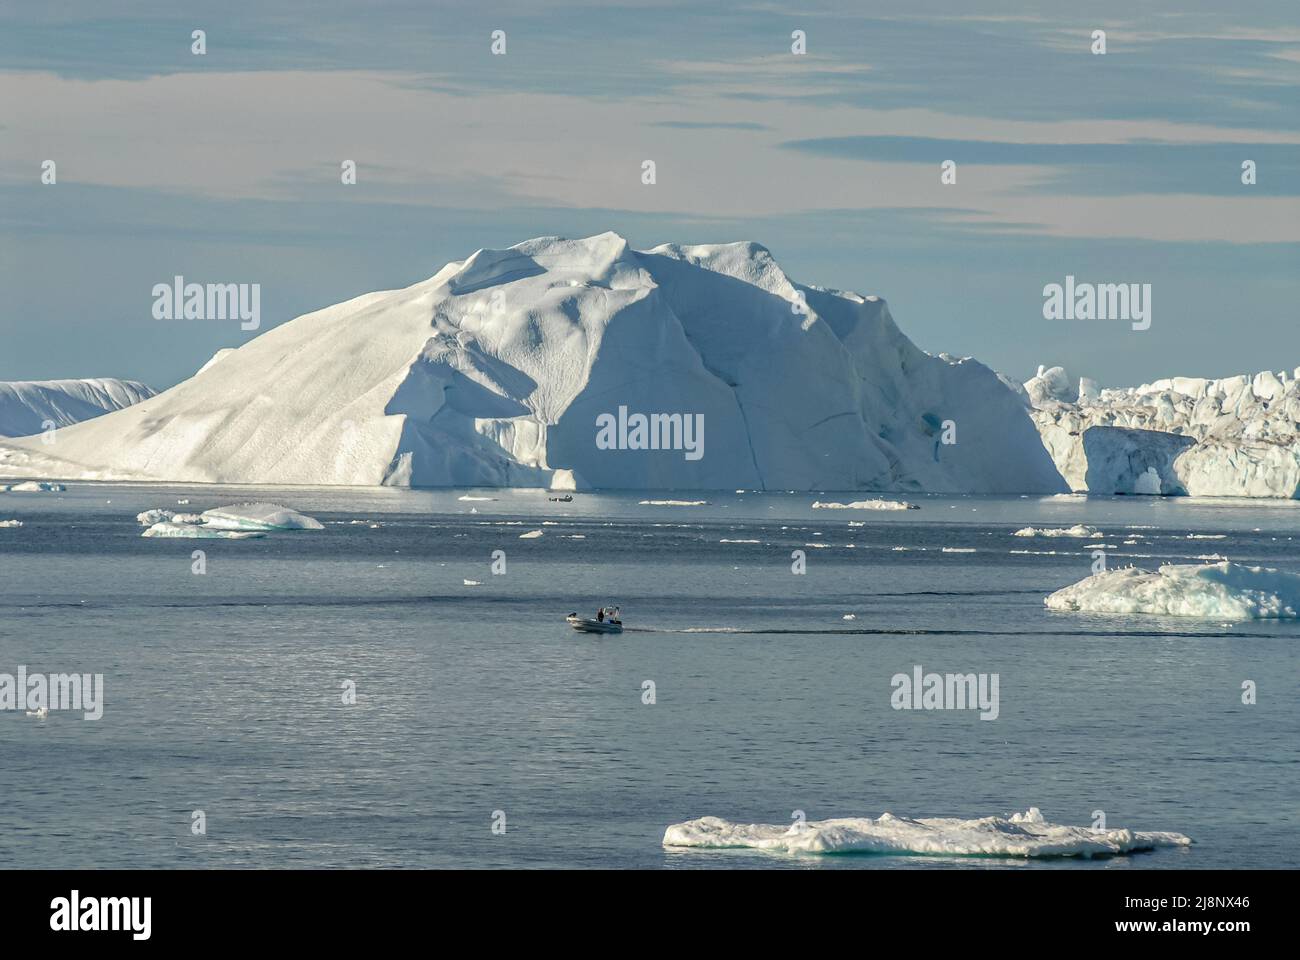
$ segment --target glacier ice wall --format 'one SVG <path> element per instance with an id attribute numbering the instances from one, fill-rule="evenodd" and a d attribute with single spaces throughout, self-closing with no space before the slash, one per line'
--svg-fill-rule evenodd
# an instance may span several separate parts
<path id="1" fill-rule="evenodd" d="M 1076 390 L 1062 367 L 1041 368 L 1023 387 L 1032 404 L 1031 415 L 1054 462 L 1072 490 L 1105 493 L 1296 498 L 1300 492 L 1300 371 L 1246 375 L 1217 379 L 1176 377 L 1124 389 L 1099 389 L 1084 377 Z"/>

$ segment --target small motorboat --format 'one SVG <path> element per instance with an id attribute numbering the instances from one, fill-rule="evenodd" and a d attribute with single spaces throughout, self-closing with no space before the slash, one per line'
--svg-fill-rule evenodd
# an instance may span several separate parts
<path id="1" fill-rule="evenodd" d="M 569 503 L 573 501 L 573 497 L 567 494 L 559 497 L 550 497 L 548 498 L 550 502 L 565 503 Z"/>
<path id="2" fill-rule="evenodd" d="M 589 618 L 579 617 L 575 612 L 571 613 L 566 617 L 566 621 L 575 631 L 588 633 L 603 634 L 620 634 L 624 631 L 620 616 L 620 607 L 603 607 L 596 618 Z"/>

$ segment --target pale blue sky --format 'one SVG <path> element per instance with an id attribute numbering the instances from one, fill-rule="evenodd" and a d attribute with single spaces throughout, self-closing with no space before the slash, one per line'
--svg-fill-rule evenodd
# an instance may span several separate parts
<path id="1" fill-rule="evenodd" d="M 1226 10 L 1220 2 L 1128 3 L 616 3 L 271 3 L 4 5 L 0 22 L 0 379 L 116 375 L 166 387 L 195 371 L 215 350 L 247 339 L 236 323 L 153 320 L 151 287 L 178 274 L 200 282 L 260 282 L 264 327 L 369 290 L 408 285 L 482 246 L 505 246 L 537 235 L 619 231 L 636 245 L 754 239 L 769 247 L 794 279 L 884 296 L 902 328 L 925 350 L 971 355 L 1022 379 L 1043 361 L 1117 385 L 1176 374 L 1219 375 L 1300 365 L 1300 6 L 1290 0 Z M 1069 274 L 1086 281 L 1152 283 L 1153 325 L 1140 333 L 1121 322 L 1044 321 L 1041 289 Z M 358 184 L 339 184 L 340 160 L 358 162 Z M 507 31 L 507 56 L 489 54 L 491 30 Z M 207 30 L 208 54 L 190 54 L 190 31 Z M 1107 30 L 1107 55 L 1090 54 L 1091 30 Z M 1258 163 L 1258 185 L 1240 184 L 1241 160 Z M 58 185 L 40 185 L 40 163 L 57 161 Z M 789 53 L 793 29 L 807 31 L 808 55 Z M 957 161 L 958 184 L 940 184 L 939 163 Z M 639 182 L 643 159 L 659 164 L 654 187 Z"/>

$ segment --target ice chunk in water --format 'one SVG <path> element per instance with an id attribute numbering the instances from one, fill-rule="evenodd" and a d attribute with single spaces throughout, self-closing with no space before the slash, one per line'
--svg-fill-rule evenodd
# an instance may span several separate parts
<path id="1" fill-rule="evenodd" d="M 242 531 L 211 528 L 204 524 L 180 523 L 169 521 L 162 521 L 154 524 L 142 533 L 142 537 L 159 538 L 197 538 L 246 539 L 262 537 L 266 535 L 264 531 Z"/>
<path id="2" fill-rule="evenodd" d="M 260 536 L 267 532 L 294 530 L 320 530 L 324 528 L 320 522 L 295 510 L 271 503 L 248 503 L 212 509 L 201 514 L 177 513 L 163 509 L 147 510 L 137 515 L 137 521 L 149 528 L 141 535 L 148 537 L 183 537 L 241 539 L 251 536 Z"/>
<path id="3" fill-rule="evenodd" d="M 211 528 L 266 530 L 320 530 L 324 528 L 320 522 L 295 510 L 274 504 L 261 502 L 242 504 L 212 509 L 204 512 L 202 516 L 205 525 Z"/>
<path id="4" fill-rule="evenodd" d="M 1122 828 L 1104 829 L 1048 823 L 1037 807 L 1028 812 L 969 820 L 954 818 L 904 818 L 885 813 L 879 818 L 844 818 L 787 825 L 741 824 L 714 817 L 705 817 L 669 826 L 662 841 L 665 847 L 722 848 L 747 848 L 788 853 L 862 853 L 1022 857 L 1109 856 L 1169 846 L 1186 846 L 1193 842 L 1183 834 L 1168 832 L 1140 832 Z"/>
<path id="5" fill-rule="evenodd" d="M 1251 567 L 1225 561 L 1206 565 L 1188 564 L 1161 565 L 1156 572 L 1133 567 L 1098 573 L 1049 595 L 1044 601 L 1047 608 L 1059 611 L 1122 614 L 1151 614 L 1223 620 L 1294 619 L 1300 616 L 1300 575 L 1262 567 Z"/>
<path id="6" fill-rule="evenodd" d="M 1097 529 L 1083 524 L 1077 524 L 1067 528 L 1043 528 L 1025 527 L 1014 532 L 1013 536 L 1024 537 L 1033 537 L 1037 536 L 1052 537 L 1093 538 L 1101 535 Z"/>

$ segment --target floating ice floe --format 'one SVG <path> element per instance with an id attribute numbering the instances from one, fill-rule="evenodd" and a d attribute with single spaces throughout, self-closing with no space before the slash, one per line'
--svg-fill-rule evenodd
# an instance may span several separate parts
<path id="1" fill-rule="evenodd" d="M 520 534 L 518 539 L 534 539 L 542 537 L 545 532 L 539 529 Z"/>
<path id="2" fill-rule="evenodd" d="M 31 480 L 7 484 L 0 484 L 0 492 L 20 493 L 33 492 L 64 492 L 67 488 L 59 483 Z"/>
<path id="3" fill-rule="evenodd" d="M 1169 564 L 1160 566 L 1155 572 L 1133 567 L 1098 573 L 1049 595 L 1044 601 L 1049 610 L 1117 614 L 1151 614 L 1223 620 L 1294 619 L 1300 616 L 1300 575 L 1269 568 L 1245 566 L 1225 561 L 1211 564 Z"/>
<path id="4" fill-rule="evenodd" d="M 203 524 L 166 521 L 160 521 L 152 525 L 141 534 L 142 537 L 155 538 L 191 538 L 214 539 L 246 539 L 266 537 L 265 531 L 239 531 L 224 529 L 211 528 Z"/>
<path id="5" fill-rule="evenodd" d="M 475 496 L 467 494 L 458 497 L 458 501 L 492 502 L 496 500 L 497 498 L 485 496 Z"/>
<path id="6" fill-rule="evenodd" d="M 294 530 L 320 530 L 324 527 L 319 521 L 295 510 L 274 504 L 258 502 L 242 504 L 208 510 L 201 515 L 208 526 L 227 529 L 271 531 Z"/>
<path id="7" fill-rule="evenodd" d="M 700 500 L 641 500 L 638 505 L 671 506 L 697 506 L 708 505 L 708 501 Z"/>
<path id="8" fill-rule="evenodd" d="M 463 586 L 478 586 L 483 585 L 481 581 L 463 578 Z"/>
<path id="9" fill-rule="evenodd" d="M 1187 846 L 1193 842 L 1186 835 L 1170 832 L 1141 832 L 1122 828 L 1104 829 L 1054 824 L 1045 820 L 1038 808 L 1030 808 L 1027 812 L 969 820 L 954 818 L 904 818 L 885 813 L 879 818 L 842 818 L 788 825 L 741 824 L 710 816 L 669 826 L 662 841 L 665 847 L 718 848 L 745 848 L 786 853 L 874 853 L 881 854 L 1027 857 L 1112 856 L 1163 847 Z"/>
<path id="10" fill-rule="evenodd" d="M 1094 538 L 1102 535 L 1097 529 L 1083 524 L 1077 524 L 1067 528 L 1036 528 L 1031 526 L 1019 529 L 1013 533 L 1014 536 L 1023 537 L 1033 537 L 1037 536 L 1050 537 Z"/>
<path id="11" fill-rule="evenodd" d="M 884 499 L 865 500 L 853 501 L 848 503 L 815 501 L 812 505 L 812 509 L 847 509 L 870 510 L 913 510 L 920 509 L 919 506 L 907 502 Z"/>
<path id="12" fill-rule="evenodd" d="M 199 514 L 173 512 L 159 509 L 142 512 L 136 519 L 143 525 L 149 525 L 142 537 L 169 537 L 243 539 L 262 536 L 270 532 L 325 529 L 320 522 L 295 510 L 275 504 L 258 502 L 234 505 L 212 509 Z"/>
<path id="13" fill-rule="evenodd" d="M 196 524 L 204 522 L 200 514 L 179 513 L 163 509 L 151 509 L 137 514 L 137 521 L 143 526 L 148 527 L 161 522 L 173 522 L 181 524 Z"/>
<path id="14" fill-rule="evenodd" d="M 15 528 L 22 527 L 23 525 L 22 521 L 14 519 L 8 520 L 0 520 L 0 528 Z"/>

